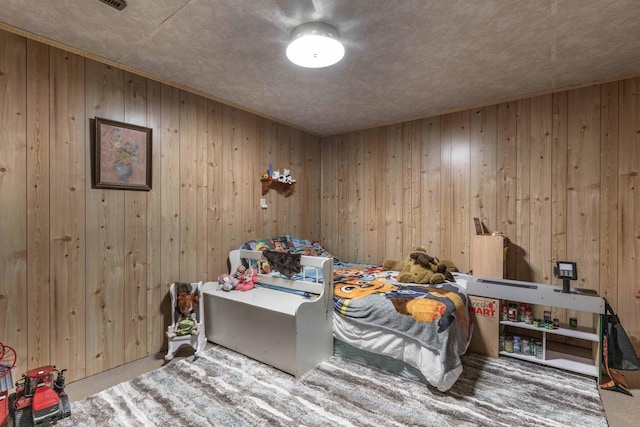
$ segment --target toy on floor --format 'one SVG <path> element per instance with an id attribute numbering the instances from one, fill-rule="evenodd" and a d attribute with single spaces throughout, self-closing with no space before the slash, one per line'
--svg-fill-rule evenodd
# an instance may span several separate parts
<path id="1" fill-rule="evenodd" d="M 199 296 L 197 292 L 190 293 L 190 284 L 179 283 L 177 287 L 177 297 L 176 308 L 178 316 L 172 333 L 167 332 L 168 339 L 176 336 L 193 335 L 199 334 L 197 317 L 195 309 L 199 302 Z"/>
<path id="2" fill-rule="evenodd" d="M 48 365 L 29 370 L 23 374 L 21 379 L 15 383 L 15 392 L 8 397 L 9 412 L 13 419 L 13 426 L 30 426 L 47 423 L 51 423 L 71 415 L 71 408 L 68 396 L 65 391 L 65 380 L 64 373 L 66 369 L 59 370 L 53 365 Z M 53 377 L 57 371 L 57 377 Z"/>
<path id="3" fill-rule="evenodd" d="M 16 355 L 15 350 L 11 347 L 3 345 L 0 341 L 0 426 L 5 426 L 9 415 L 9 408 L 7 396 L 9 391 L 14 387 L 13 383 L 12 370 L 14 369 L 16 361 Z"/>
<path id="4" fill-rule="evenodd" d="M 164 360 L 171 360 L 180 347 L 185 346 L 190 346 L 195 350 L 194 359 L 197 358 L 206 347 L 206 339 L 204 317 L 202 282 L 184 283 L 177 283 L 175 282 L 171 284 L 169 291 L 172 309 L 171 322 L 166 331 L 168 339 L 168 349 Z"/>

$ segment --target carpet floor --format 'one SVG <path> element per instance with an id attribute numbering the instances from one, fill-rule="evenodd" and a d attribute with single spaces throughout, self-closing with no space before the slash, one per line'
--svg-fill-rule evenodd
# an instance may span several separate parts
<path id="1" fill-rule="evenodd" d="M 59 426 L 299 426 L 608 426 L 595 379 L 531 363 L 504 357 L 496 359 L 472 353 L 463 357 L 464 372 L 448 393 L 441 392 L 420 382 L 405 379 L 378 369 L 362 365 L 336 355 L 298 379 L 220 346 L 207 349 L 196 361 L 186 359 L 172 363 L 73 403 L 71 417 L 57 422 Z"/>

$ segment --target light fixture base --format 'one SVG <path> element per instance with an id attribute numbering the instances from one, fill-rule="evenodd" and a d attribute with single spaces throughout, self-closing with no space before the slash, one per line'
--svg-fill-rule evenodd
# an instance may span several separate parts
<path id="1" fill-rule="evenodd" d="M 291 41 L 286 50 L 286 54 L 289 60 L 297 65 L 308 68 L 321 68 L 330 66 L 338 62 L 343 58 L 345 51 L 344 47 L 340 41 L 338 31 L 332 26 L 323 22 L 309 22 L 300 25 L 294 28 L 291 33 Z"/>

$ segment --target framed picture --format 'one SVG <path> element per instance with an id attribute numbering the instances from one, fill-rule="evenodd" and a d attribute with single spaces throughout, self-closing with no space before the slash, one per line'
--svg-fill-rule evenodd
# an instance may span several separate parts
<path id="1" fill-rule="evenodd" d="M 139 190 L 146 191 L 151 191 L 152 129 L 144 127 L 96 117 L 95 122 L 95 141 L 94 152 L 95 156 L 94 175 L 94 188 Z"/>

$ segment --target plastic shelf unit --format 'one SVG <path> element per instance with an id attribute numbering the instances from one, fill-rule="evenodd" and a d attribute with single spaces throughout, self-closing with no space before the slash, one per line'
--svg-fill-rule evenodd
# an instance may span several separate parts
<path id="1" fill-rule="evenodd" d="M 501 328 L 519 328 L 518 332 L 525 336 L 527 331 L 532 331 L 531 336 L 542 334 L 542 357 L 537 357 L 529 354 L 500 351 L 499 354 L 595 377 L 599 377 L 600 358 L 602 349 L 601 334 L 602 315 L 605 311 L 604 299 L 586 290 L 572 288 L 569 293 L 563 293 L 561 286 L 493 278 L 477 277 L 467 283 L 467 292 L 471 295 L 513 302 L 519 302 L 550 307 L 580 311 L 591 313 L 595 316 L 595 327 L 571 327 L 565 324 L 560 324 L 558 328 L 549 329 L 522 322 L 517 322 L 501 320 L 499 324 Z M 561 336 L 592 342 L 590 357 L 584 357 L 584 353 L 590 351 L 584 348 L 568 345 L 558 344 L 558 349 L 549 349 L 549 335 Z M 500 328 L 496 328 L 491 331 L 482 331 L 488 334 L 500 334 Z"/>

